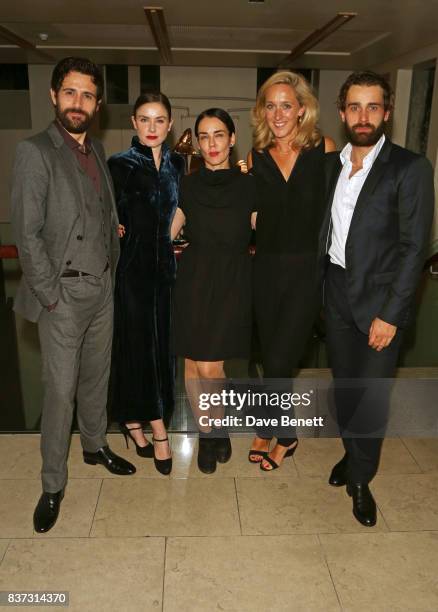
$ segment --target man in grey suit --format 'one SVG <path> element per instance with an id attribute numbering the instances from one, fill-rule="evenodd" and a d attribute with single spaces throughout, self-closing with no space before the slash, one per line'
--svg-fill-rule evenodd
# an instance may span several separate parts
<path id="1" fill-rule="evenodd" d="M 53 71 L 50 94 L 55 109 L 56 119 L 45 131 L 22 142 L 18 146 L 13 174 L 12 203 L 12 220 L 23 276 L 15 301 L 15 310 L 25 318 L 38 324 L 43 363 L 45 393 L 41 425 L 42 478 L 43 491 L 34 513 L 34 527 L 37 532 L 47 532 L 56 522 L 67 479 L 67 460 L 75 401 L 85 464 L 101 464 L 113 473 L 121 475 L 134 474 L 135 467 L 109 450 L 105 434 L 107 425 L 106 405 L 112 336 L 113 312 L 112 277 L 118 258 L 117 216 L 111 182 L 102 145 L 87 136 L 87 131 L 101 103 L 103 80 L 99 67 L 86 59 L 70 57 L 60 61 Z"/>

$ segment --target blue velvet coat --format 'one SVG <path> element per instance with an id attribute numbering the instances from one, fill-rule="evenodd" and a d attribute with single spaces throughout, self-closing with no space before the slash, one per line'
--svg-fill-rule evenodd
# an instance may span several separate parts
<path id="1" fill-rule="evenodd" d="M 121 253 L 116 274 L 113 353 L 110 392 L 110 400 L 113 415 L 119 422 L 134 421 L 149 421 L 162 418 L 169 420 L 173 409 L 174 401 L 174 359 L 170 349 L 171 295 L 175 272 L 175 261 L 170 235 L 170 225 L 177 206 L 179 181 L 184 171 L 184 163 L 181 156 L 170 151 L 165 143 L 162 148 L 162 158 L 159 170 L 155 166 L 151 148 L 143 145 L 134 136 L 130 150 L 112 156 L 108 162 L 115 189 L 117 207 L 120 223 L 126 227 L 126 234 L 121 240 Z"/>

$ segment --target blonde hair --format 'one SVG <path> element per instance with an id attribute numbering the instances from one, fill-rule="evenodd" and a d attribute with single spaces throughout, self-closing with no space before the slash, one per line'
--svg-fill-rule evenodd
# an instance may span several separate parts
<path id="1" fill-rule="evenodd" d="M 308 148 L 316 146 L 321 140 L 321 134 L 318 126 L 319 112 L 319 104 L 313 92 L 311 87 L 304 77 L 299 74 L 288 71 L 281 71 L 274 74 L 263 83 L 258 92 L 255 106 L 252 110 L 253 140 L 253 146 L 258 151 L 273 145 L 275 138 L 267 123 L 265 116 L 266 90 L 270 87 L 278 84 L 284 84 L 288 85 L 293 89 L 299 103 L 305 109 L 300 121 L 297 125 L 297 133 L 293 142 L 293 146 L 297 148 L 303 147 Z"/>

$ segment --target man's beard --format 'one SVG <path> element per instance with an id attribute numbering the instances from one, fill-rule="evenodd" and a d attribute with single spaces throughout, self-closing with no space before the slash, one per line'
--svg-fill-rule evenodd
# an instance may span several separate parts
<path id="1" fill-rule="evenodd" d="M 377 143 L 384 132 L 386 123 L 383 119 L 380 124 L 376 126 L 368 123 L 360 124 L 356 124 L 350 127 L 345 121 L 344 124 L 344 128 L 347 139 L 354 146 L 365 147 L 369 147 L 373 146 Z M 357 128 L 368 128 L 372 131 L 368 132 L 357 133 L 355 130 Z"/>
<path id="2" fill-rule="evenodd" d="M 70 108 L 60 110 L 58 106 L 55 106 L 56 117 L 64 128 L 71 134 L 81 134 L 86 132 L 90 126 L 96 113 L 90 114 L 80 109 Z M 73 112 L 82 115 L 82 120 L 77 121 L 73 121 L 68 117 L 68 113 Z"/>

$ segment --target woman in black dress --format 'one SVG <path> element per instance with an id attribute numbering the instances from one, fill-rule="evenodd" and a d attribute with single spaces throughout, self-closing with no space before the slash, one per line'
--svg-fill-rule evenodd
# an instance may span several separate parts
<path id="1" fill-rule="evenodd" d="M 231 117 L 221 109 L 209 109 L 200 114 L 195 123 L 195 131 L 205 166 L 194 173 L 184 177 L 181 183 L 180 200 L 172 227 L 172 234 L 176 236 L 183 224 L 189 245 L 184 251 L 178 266 L 174 304 L 174 328 L 175 354 L 185 357 L 185 372 L 186 386 L 194 414 L 199 417 L 196 407 L 196 397 L 204 379 L 216 379 L 217 388 L 224 388 L 224 359 L 249 357 L 251 333 L 251 261 L 248 250 L 251 234 L 251 214 L 253 210 L 255 195 L 253 178 L 241 172 L 239 167 L 230 168 L 230 150 L 235 141 L 235 128 Z M 216 470 L 216 460 L 223 463 L 231 457 L 230 439 L 207 425 L 201 428 L 197 466 L 206 474 Z"/>
<path id="2" fill-rule="evenodd" d="M 317 272 L 317 253 L 318 237 L 325 207 L 323 166 L 325 152 L 335 150 L 334 141 L 322 137 L 317 126 L 319 107 L 309 85 L 301 75 L 286 71 L 273 74 L 260 88 L 253 113 L 254 135 L 254 146 L 249 156 L 248 163 L 257 185 L 256 254 L 254 262 L 254 298 L 255 314 L 261 348 L 264 377 L 269 378 L 289 378 L 298 366 L 310 338 L 319 307 Z M 298 443 L 295 437 L 286 437 L 280 432 L 275 447 L 269 452 L 270 439 L 256 434 L 249 455 L 249 460 L 260 464 L 261 469 L 268 471 L 279 467 L 284 457 L 292 455 Z"/>
<path id="3" fill-rule="evenodd" d="M 172 125 L 170 102 L 164 94 L 154 92 L 142 94 L 134 105 L 132 122 L 137 134 L 133 139 L 130 149 L 111 157 L 108 162 L 114 184 L 119 218 L 124 234 L 121 243 L 121 254 L 116 274 L 114 332 L 111 383 L 111 399 L 113 414 L 120 424 L 127 443 L 129 438 L 135 443 L 137 454 L 143 457 L 154 457 L 156 467 L 161 473 L 170 474 L 172 462 L 165 424 L 173 410 L 174 400 L 174 360 L 170 348 L 171 294 L 175 271 L 175 264 L 170 232 L 170 225 L 177 206 L 179 181 L 185 165 L 180 155 L 171 152 L 165 142 Z M 153 445 L 145 438 L 142 427 L 144 421 L 150 421 L 153 433 Z"/>

